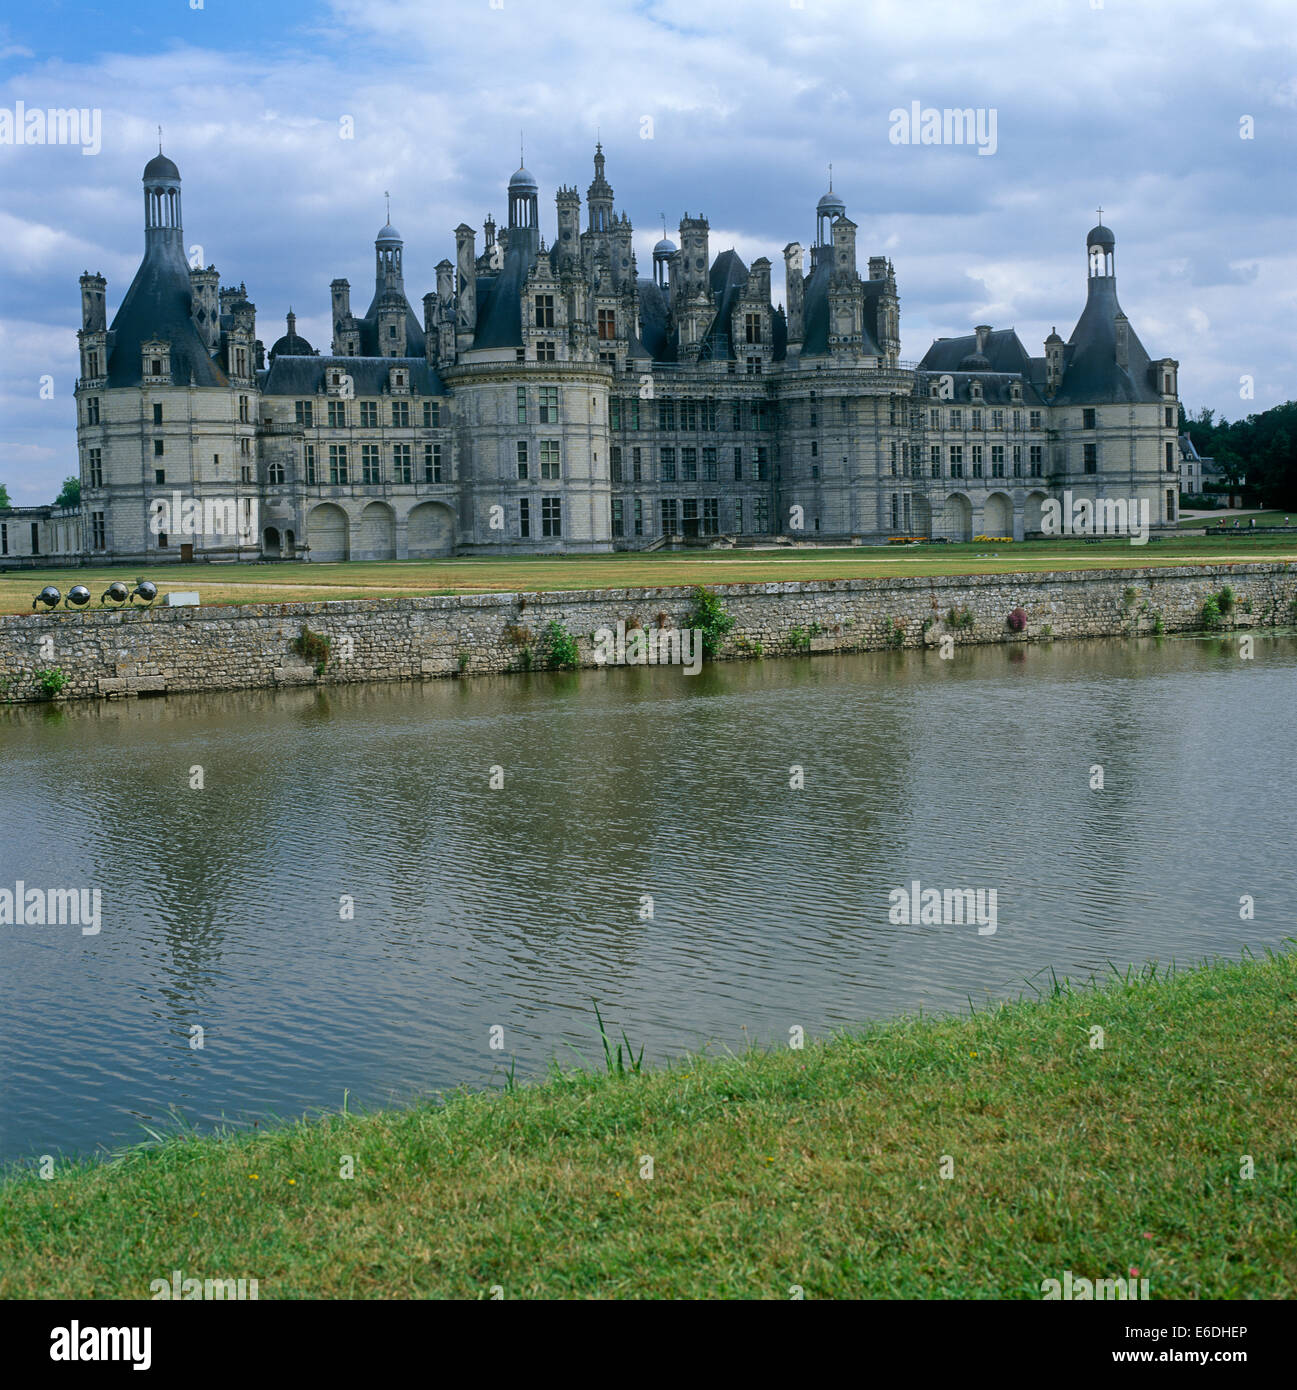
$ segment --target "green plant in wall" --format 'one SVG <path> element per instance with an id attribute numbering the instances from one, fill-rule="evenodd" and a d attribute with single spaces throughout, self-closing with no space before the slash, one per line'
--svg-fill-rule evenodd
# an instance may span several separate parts
<path id="1" fill-rule="evenodd" d="M 1163 616 L 1160 611 L 1154 611 L 1152 630 L 1153 634 L 1159 636 L 1163 635 L 1165 631 L 1165 626 Z"/>
<path id="2" fill-rule="evenodd" d="M 1123 593 L 1123 602 L 1127 612 L 1133 607 L 1138 595 L 1137 590 L 1133 587 L 1127 587 Z"/>
<path id="3" fill-rule="evenodd" d="M 457 664 L 458 672 L 462 673 L 467 669 L 469 662 L 469 653 L 461 651 L 457 655 Z"/>
<path id="4" fill-rule="evenodd" d="M 579 664 L 579 648 L 576 640 L 559 620 L 551 620 L 546 626 L 540 639 L 540 649 L 544 657 L 546 665 L 553 669 L 575 669 Z"/>
<path id="5" fill-rule="evenodd" d="M 517 624 L 509 624 L 504 629 L 502 635 L 506 643 L 518 647 L 525 647 L 531 644 L 533 640 L 533 635 L 530 628 Z"/>
<path id="6" fill-rule="evenodd" d="M 796 651 L 809 652 L 811 643 L 812 634 L 811 629 L 795 626 L 789 629 L 788 640 L 791 647 Z"/>
<path id="7" fill-rule="evenodd" d="M 686 621 L 686 627 L 700 630 L 704 659 L 714 659 L 722 649 L 725 639 L 735 626 L 736 619 L 726 611 L 720 598 L 713 590 L 701 585 L 693 589 L 694 605 Z"/>
<path id="8" fill-rule="evenodd" d="M 38 688 L 46 699 L 52 699 L 66 687 L 68 679 L 65 673 L 58 667 L 36 670 L 34 679 Z"/>
<path id="9" fill-rule="evenodd" d="M 305 661 L 313 665 L 317 677 L 323 673 L 329 660 L 332 640 L 329 636 L 312 631 L 306 624 L 302 624 L 299 634 L 290 644 L 292 650 Z"/>
<path id="10" fill-rule="evenodd" d="M 758 659 L 763 656 L 763 645 L 759 639 L 751 639 L 742 635 L 734 640 L 735 649 L 742 655 Z"/>
<path id="11" fill-rule="evenodd" d="M 966 606 L 960 608 L 951 606 L 946 616 L 947 625 L 951 628 L 957 630 L 971 629 L 975 625 L 976 619 L 971 609 Z"/>
<path id="12" fill-rule="evenodd" d="M 884 639 L 887 645 L 893 648 L 899 648 L 903 646 L 905 637 L 904 625 L 897 619 L 888 616 L 884 625 Z"/>

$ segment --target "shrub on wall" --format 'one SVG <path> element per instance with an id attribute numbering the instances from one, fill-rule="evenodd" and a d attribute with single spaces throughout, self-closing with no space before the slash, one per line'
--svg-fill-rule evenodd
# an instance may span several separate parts
<path id="1" fill-rule="evenodd" d="M 1028 615 L 1022 607 L 1015 607 L 1007 616 L 1007 625 L 1013 632 L 1021 632 L 1025 630 L 1028 620 Z"/>

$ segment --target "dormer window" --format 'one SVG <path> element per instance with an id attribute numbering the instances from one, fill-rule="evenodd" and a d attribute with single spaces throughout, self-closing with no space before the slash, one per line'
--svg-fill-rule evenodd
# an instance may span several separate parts
<path id="1" fill-rule="evenodd" d="M 150 364 L 150 374 L 157 376 L 162 375 L 162 369 L 163 365 L 161 359 L 153 358 Z"/>

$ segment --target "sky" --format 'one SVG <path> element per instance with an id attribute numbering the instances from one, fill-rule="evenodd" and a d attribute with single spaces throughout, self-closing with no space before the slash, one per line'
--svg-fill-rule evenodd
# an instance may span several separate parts
<path id="1" fill-rule="evenodd" d="M 442 257 L 454 258 L 454 226 L 507 220 L 506 183 L 520 156 L 540 182 L 542 236 L 553 239 L 557 185 L 587 190 L 596 138 L 601 138 L 617 208 L 631 216 L 640 275 L 648 276 L 664 213 L 672 240 L 684 214 L 708 216 L 711 252 L 770 257 L 775 303 L 784 301 L 783 246 L 814 241 L 814 207 L 830 178 L 857 226 L 858 265 L 879 254 L 894 261 L 901 303 L 902 357 L 918 360 L 935 337 L 968 333 L 976 323 L 1015 328 L 1033 356 L 1054 326 L 1066 339 L 1085 303 L 1085 237 L 1098 215 L 1114 230 L 1120 302 L 1150 356 L 1178 359 L 1183 403 L 1236 419 L 1296 396 L 1297 6 L 1286 0 L 802 0 L 256 0 L 138 0 L 127 7 L 43 0 L 0 19 L 0 477 L 17 506 L 48 503 L 77 468 L 74 401 L 81 272 L 104 273 L 112 318 L 143 252 L 141 170 L 162 142 L 182 173 L 185 240 L 193 262 L 216 263 L 223 285 L 245 282 L 267 347 L 281 334 L 288 307 L 315 348 L 329 350 L 329 280 L 345 275 L 361 311 L 370 299 L 374 236 L 385 220 L 385 192 L 405 243 L 405 289 L 418 314 Z M 100 147 L 3 142 L 4 114 L 73 106 L 100 113 Z M 900 143 L 897 118 L 914 108 L 977 110 L 995 144 Z"/>

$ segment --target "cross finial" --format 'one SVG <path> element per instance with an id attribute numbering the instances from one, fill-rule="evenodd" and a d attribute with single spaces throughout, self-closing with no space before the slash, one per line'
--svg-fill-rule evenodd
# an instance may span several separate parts
<path id="1" fill-rule="evenodd" d="M 1098 213 L 1099 221 L 1100 225 L 1102 225 L 1103 214 L 1103 210 L 1101 206 L 1097 209 Z"/>
<path id="2" fill-rule="evenodd" d="M 660 215 L 662 219 L 663 231 L 663 238 L 666 239 L 667 235 L 667 223 L 664 211 Z"/>
<path id="3" fill-rule="evenodd" d="M 525 156 L 524 133 L 520 129 L 520 169 L 525 167 Z"/>
<path id="4" fill-rule="evenodd" d="M 385 191 L 385 199 L 387 224 L 390 225 L 390 193 Z"/>
<path id="5" fill-rule="evenodd" d="M 831 193 L 833 188 L 832 177 L 832 171 L 833 167 L 831 161 L 828 166 L 829 178 L 829 190 Z"/>
<path id="6" fill-rule="evenodd" d="M 160 124 L 157 128 L 158 130 L 159 154 L 160 156 L 162 152 L 162 128 Z"/>

